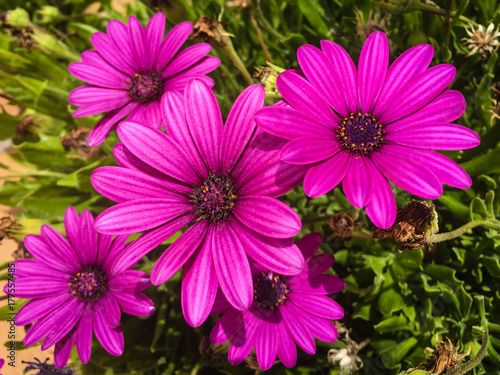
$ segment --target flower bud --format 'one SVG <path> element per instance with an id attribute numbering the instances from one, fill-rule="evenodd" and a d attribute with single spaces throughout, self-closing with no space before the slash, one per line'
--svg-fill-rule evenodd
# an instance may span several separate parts
<path id="1" fill-rule="evenodd" d="M 58 8 L 53 6 L 45 5 L 38 11 L 37 12 L 40 16 L 40 18 L 39 23 L 44 24 L 56 23 L 62 20 L 62 15 Z"/>
<path id="2" fill-rule="evenodd" d="M 16 28 L 24 28 L 30 25 L 31 24 L 30 19 L 28 12 L 24 9 L 18 7 L 18 8 L 8 11 L 6 15 L 5 22 L 11 26 L 15 27 Z"/>

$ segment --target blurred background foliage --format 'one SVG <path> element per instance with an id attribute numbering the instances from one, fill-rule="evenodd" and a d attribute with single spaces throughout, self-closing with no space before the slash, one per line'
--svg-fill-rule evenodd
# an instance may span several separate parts
<path id="1" fill-rule="evenodd" d="M 356 62 L 363 42 L 371 31 L 382 30 L 389 36 L 392 61 L 409 47 L 423 43 L 431 43 L 436 51 L 432 64 L 451 63 L 458 69 L 451 88 L 464 93 L 468 109 L 457 122 L 476 131 L 483 138 L 480 147 L 462 152 L 445 152 L 467 170 L 474 182 L 470 189 L 458 190 L 446 186 L 442 197 L 434 202 L 441 232 L 450 231 L 475 220 L 489 220 L 489 226 L 478 226 L 455 239 L 398 254 L 399 244 L 391 238 L 376 240 L 369 238 L 373 226 L 362 210 L 358 212 L 348 203 L 339 186 L 328 195 L 313 199 L 306 198 L 300 186 L 282 198 L 299 212 L 304 223 L 301 236 L 312 231 L 323 233 L 325 240 L 320 251 L 335 254 L 336 262 L 332 270 L 347 282 L 346 290 L 333 297 L 346 309 L 341 334 L 336 343 L 317 342 L 318 350 L 313 357 L 300 351 L 297 366 L 290 370 L 277 363 L 268 373 L 273 374 L 395 374 L 426 361 L 425 348 L 436 346 L 436 334 L 459 344 L 458 353 L 465 353 L 470 345 L 474 356 L 481 346 L 481 331 L 487 323 L 490 332 L 490 340 L 485 360 L 472 371 L 476 374 L 497 374 L 500 366 L 500 238 L 498 233 L 500 157 L 500 68 L 495 44 L 469 56 L 467 28 L 500 24 L 500 4 L 494 0 L 439 0 L 423 2 L 416 0 L 232 0 L 148 0 L 121 3 L 109 0 L 94 2 L 85 0 L 31 1 L 0 0 L 2 27 L 0 34 L 0 97 L 21 109 L 18 115 L 0 112 L 0 140 L 11 140 L 10 156 L 25 168 L 13 169 L 0 190 L 0 203 L 12 207 L 18 221 L 6 230 L 6 235 L 21 241 L 26 234 L 37 232 L 43 223 L 51 224 L 63 233 L 62 218 L 67 205 L 74 205 L 80 213 L 86 207 L 96 215 L 112 204 L 92 188 L 88 177 L 96 167 L 115 164 L 111 150 L 118 139 L 114 132 L 99 149 L 90 149 L 85 144 L 85 128 L 92 128 L 101 116 L 72 119 L 73 108 L 68 102 L 69 91 L 83 84 L 68 72 L 68 63 L 79 61 L 81 52 L 92 48 L 90 37 L 94 32 L 104 31 L 109 20 L 118 19 L 125 22 L 133 14 L 145 25 L 154 13 L 161 11 L 167 15 L 168 30 L 181 21 L 195 22 L 203 15 L 220 24 L 218 39 L 208 39 L 214 46 L 211 53 L 221 58 L 222 66 L 211 74 L 223 114 L 227 114 L 234 99 L 251 82 L 263 82 L 270 105 L 280 97 L 273 86 L 277 68 L 298 69 L 296 50 L 303 44 L 319 45 L 321 39 L 332 40 L 344 47 Z M 121 357 L 112 357 L 96 343 L 89 365 L 81 366 L 74 352 L 72 364 L 84 374 L 225 374 L 259 373 L 251 359 L 238 367 L 227 363 L 227 346 L 210 346 L 207 337 L 216 318 L 193 330 L 184 322 L 180 305 L 180 273 L 163 285 L 146 290 L 155 303 L 158 312 L 147 318 L 124 316 L 125 352 Z M 336 237 L 325 219 L 340 212 L 357 216 L 354 236 Z M 144 258 L 138 267 L 147 271 L 175 236 Z M 344 347 L 344 363 L 354 363 L 354 368 L 347 372 L 327 352 L 340 353 Z M 402 208 L 414 198 L 394 186 L 398 207 Z M 5 319 L 5 310 L 0 308 L 0 317 Z"/>

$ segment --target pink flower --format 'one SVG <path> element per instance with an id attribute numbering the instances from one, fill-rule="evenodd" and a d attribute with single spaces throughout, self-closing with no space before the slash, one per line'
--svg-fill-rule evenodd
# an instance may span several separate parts
<path id="1" fill-rule="evenodd" d="M 82 62 L 73 63 L 69 67 L 70 72 L 78 78 L 91 84 L 91 86 L 81 86 L 72 91 L 69 96 L 70 103 L 82 107 L 74 112 L 73 117 L 81 117 L 108 112 L 98 123 L 89 135 L 88 142 L 90 146 L 96 146 L 103 142 L 114 125 L 128 115 L 128 120 L 138 121 L 157 128 L 163 126 L 160 111 L 160 101 L 163 94 L 168 91 L 182 91 L 189 80 L 196 78 L 205 81 L 209 86 L 213 86 L 213 80 L 204 75 L 219 67 L 220 61 L 217 57 L 205 57 L 212 47 L 205 43 L 195 45 L 178 52 L 180 48 L 187 39 L 193 27 L 190 22 L 183 22 L 172 29 L 163 40 L 165 25 L 165 14 L 157 13 L 150 21 L 145 30 L 134 16 L 130 17 L 127 25 L 115 20 L 108 23 L 107 34 L 98 31 L 91 38 L 96 51 L 85 51 L 82 55 Z"/>
<path id="2" fill-rule="evenodd" d="M 334 257 L 328 253 L 315 255 L 322 241 L 321 234 L 311 233 L 300 239 L 297 243 L 306 261 L 306 265 L 303 271 L 297 275 L 289 277 L 275 273 L 256 263 L 251 264 L 254 287 L 254 302 L 248 310 L 239 311 L 231 307 L 220 293 L 211 313 L 226 312 L 215 325 L 210 335 L 210 340 L 217 345 L 230 339 L 228 358 L 231 364 L 236 365 L 242 362 L 255 346 L 258 364 L 265 371 L 273 365 L 277 354 L 285 367 L 294 367 L 297 359 L 296 344 L 309 354 L 314 354 L 316 349 L 314 337 L 327 342 L 335 341 L 339 335 L 330 319 L 341 319 L 345 313 L 335 301 L 324 295 L 338 292 L 344 289 L 345 283 L 336 276 L 322 274 L 334 264 Z"/>
<path id="3" fill-rule="evenodd" d="M 6 293 L 11 289 L 15 297 L 33 299 L 29 303 L 22 307 L 16 316 L 16 325 L 23 326 L 34 322 L 24 338 L 24 346 L 33 345 L 45 337 L 40 349 L 45 350 L 55 345 L 54 354 L 55 365 L 60 368 L 66 365 L 75 342 L 80 360 L 84 363 L 88 363 L 91 353 L 92 331 L 107 352 L 116 356 L 122 355 L 124 347 L 124 338 L 120 326 L 121 310 L 132 315 L 145 316 L 155 312 L 152 300 L 140 292 L 150 285 L 149 275 L 141 271 L 131 270 L 127 267 L 118 268 L 113 265 L 123 252 L 125 248 L 124 244 L 128 236 L 113 236 L 98 234 L 94 227 L 94 219 L 88 210 L 84 210 L 80 218 L 73 207 L 68 207 L 65 216 L 65 224 L 67 240 L 50 226 L 44 225 L 41 229 L 41 235 L 27 235 L 24 242 L 27 249 L 35 258 L 18 260 L 13 263 L 15 282 L 4 287 Z"/>
<path id="4" fill-rule="evenodd" d="M 119 203 L 105 211 L 95 220 L 100 233 L 117 234 L 144 232 L 127 250 L 119 263 L 125 265 L 134 264 L 143 256 L 184 227 L 190 226 L 159 258 L 151 273 L 152 284 L 158 285 L 166 281 L 184 265 L 181 300 L 186 321 L 193 326 L 199 326 L 207 317 L 214 302 L 218 285 L 235 309 L 243 310 L 250 306 L 253 298 L 252 278 L 247 255 L 273 271 L 288 275 L 299 273 L 304 266 L 304 257 L 290 238 L 300 232 L 302 222 L 294 210 L 275 198 L 294 188 L 303 177 L 303 167 L 283 163 L 278 156 L 281 148 L 286 141 L 256 129 L 253 117 L 256 111 L 264 105 L 264 89 L 258 84 L 246 88 L 236 100 L 224 126 L 218 104 L 214 94 L 203 81 L 194 80 L 187 84 L 184 96 L 170 91 L 162 98 L 162 111 L 166 121 L 167 134 L 138 123 L 126 122 L 119 125 L 117 131 L 122 143 L 115 145 L 114 154 L 120 167 L 100 167 L 93 172 L 91 180 L 97 192 Z"/>
<path id="5" fill-rule="evenodd" d="M 459 92 L 446 89 L 455 76 L 455 68 L 447 63 L 428 68 L 434 52 L 430 45 L 418 45 L 405 52 L 388 69 L 389 49 L 387 38 L 383 32 L 374 32 L 367 39 L 362 49 L 357 69 L 345 50 L 331 41 L 321 41 L 322 50 L 306 44 L 298 49 L 298 61 L 304 73 L 288 70 L 277 77 L 278 89 L 291 108 L 272 106 L 259 111 L 254 118 L 258 125 L 272 134 L 291 140 L 281 151 L 281 159 L 287 163 L 310 166 L 304 178 L 305 193 L 312 198 L 328 193 L 341 182 L 347 199 L 356 207 L 366 207 L 366 212 L 377 227 L 388 228 L 393 224 L 396 214 L 396 204 L 389 180 L 402 189 L 426 199 L 437 199 L 443 192 L 442 183 L 459 188 L 471 187 L 471 178 L 455 162 L 432 150 L 457 150 L 475 147 L 480 141 L 478 135 L 470 129 L 450 123 L 458 118 L 465 110 L 465 100 Z"/>

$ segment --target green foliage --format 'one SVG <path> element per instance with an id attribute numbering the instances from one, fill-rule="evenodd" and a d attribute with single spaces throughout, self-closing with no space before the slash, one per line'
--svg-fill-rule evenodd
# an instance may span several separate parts
<path id="1" fill-rule="evenodd" d="M 72 118 L 75 108 L 68 103 L 68 94 L 83 83 L 68 73 L 68 63 L 79 61 L 82 51 L 92 48 L 89 36 L 98 31 L 105 32 L 107 22 L 112 19 L 126 20 L 132 14 L 145 24 L 156 11 L 165 11 L 169 28 L 182 21 L 194 21 L 203 15 L 222 21 L 246 70 L 252 74 L 269 60 L 260 43 L 265 44 L 274 65 L 285 69 L 298 68 L 296 51 L 303 44 L 319 45 L 321 39 L 333 40 L 347 50 L 356 62 L 366 33 L 357 23 L 361 17 L 366 22 L 370 14 L 385 25 L 391 44 L 391 61 L 414 44 L 429 43 L 436 49 L 432 64 L 449 63 L 457 67 L 457 75 L 450 88 L 464 93 L 468 109 L 456 122 L 469 127 L 481 135 L 482 145 L 472 150 L 444 153 L 463 167 L 474 179 L 471 189 L 460 190 L 445 186 L 444 194 L 435 202 L 441 232 L 453 230 L 473 220 L 485 220 L 484 226 L 473 228 L 458 238 L 398 255 L 399 245 L 391 239 L 375 240 L 361 237 L 329 238 L 332 232 L 325 221 L 315 219 L 343 211 L 355 213 L 339 186 L 328 195 L 313 199 L 307 198 L 300 185 L 282 199 L 297 210 L 304 223 L 301 236 L 313 231 L 324 234 L 325 241 L 320 250 L 336 255 L 333 271 L 347 282 L 347 289 L 334 297 L 345 310 L 343 325 L 351 330 L 350 336 L 358 343 L 369 337 L 370 343 L 358 353 L 365 366 L 355 374 L 396 374 L 425 361 L 424 349 L 435 345 L 435 334 L 461 342 L 462 353 L 472 344 L 472 354 L 478 353 L 480 342 L 473 332 L 486 320 L 491 336 L 485 360 L 471 374 L 497 374 L 500 363 L 500 228 L 499 224 L 500 121 L 490 115 L 495 97 L 491 87 L 500 80 L 498 53 L 471 56 L 463 41 L 469 23 L 499 25 L 500 7 L 497 0 L 436 2 L 439 7 L 417 7 L 423 2 L 386 1 L 384 10 L 370 0 L 252 0 L 250 8 L 242 9 L 227 6 L 225 0 L 182 0 L 131 2 L 122 13 L 115 9 L 110 0 L 101 1 L 97 12 L 87 12 L 90 0 L 22 1 L 25 13 L 18 13 L 18 25 L 29 23 L 36 45 L 29 48 L 6 27 L 0 33 L 0 95 L 24 111 L 19 115 L 0 114 L 0 140 L 11 139 L 14 146 L 13 159 L 28 169 L 10 171 L 18 180 L 8 180 L 0 188 L 0 203 L 23 209 L 17 219 L 36 219 L 60 229 L 66 207 L 73 204 L 79 212 L 87 208 L 97 215 L 113 203 L 96 194 L 90 183 L 90 173 L 99 166 L 115 164 L 111 151 L 117 139 L 114 135 L 100 147 L 100 153 L 90 155 L 65 150 L 60 140 L 78 126 L 92 128 L 101 117 Z M 203 346 L 215 319 L 194 330 L 184 322 L 180 304 L 180 277 L 179 273 L 162 286 L 149 288 L 146 292 L 155 302 L 156 314 L 145 318 L 122 316 L 122 325 L 125 336 L 125 353 L 119 357 L 110 356 L 95 340 L 89 365 L 80 365 L 75 350 L 71 358 L 82 374 L 251 374 L 255 371 L 243 366 L 230 366 L 227 361 L 227 347 Z M 223 114 L 227 114 L 233 101 L 248 83 L 227 55 L 214 47 L 211 53 L 222 60 L 222 66 L 211 74 Z M 316 356 L 307 355 L 299 349 L 297 366 L 291 370 L 275 364 L 268 374 L 340 374 L 338 364 L 328 363 L 327 351 L 340 343 L 318 343 Z M 165 248 L 164 244 L 148 255 L 138 267 L 148 271 Z M 364 212 L 360 209 L 357 232 L 367 235 L 372 225 Z M 400 209 L 413 198 L 407 193 L 394 187 L 397 202 Z M 0 10 L 15 10 L 20 1 L 0 0 Z M 34 119 L 26 134 L 19 131 L 18 124 L 26 120 L 30 115 Z M 269 92 L 267 104 L 271 104 L 280 96 Z M 0 318 L 7 319 L 7 308 L 1 308 Z M 262 41 L 253 25 L 253 19 L 258 25 Z M 17 301 L 17 309 L 26 301 Z M 447 4 L 452 7 L 447 18 Z M 165 243 L 172 243 L 179 233 Z M 414 369 L 413 375 L 425 373 Z"/>

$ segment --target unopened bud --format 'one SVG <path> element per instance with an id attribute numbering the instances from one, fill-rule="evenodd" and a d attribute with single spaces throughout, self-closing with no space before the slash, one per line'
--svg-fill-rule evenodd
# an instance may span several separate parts
<path id="1" fill-rule="evenodd" d="M 58 8 L 53 6 L 47 5 L 45 5 L 36 13 L 40 15 L 40 18 L 39 23 L 43 24 L 47 24 L 56 23 L 62 20 L 62 15 Z"/>
<path id="2" fill-rule="evenodd" d="M 35 29 L 32 37 L 38 45 L 40 50 L 47 55 L 51 55 L 57 58 L 62 58 L 67 59 L 72 61 L 76 61 L 80 60 L 80 56 L 72 52 L 64 43 L 57 39 L 52 35 L 44 31 L 39 29 Z"/>
<path id="3" fill-rule="evenodd" d="M 31 24 L 30 19 L 28 12 L 25 9 L 17 7 L 16 9 L 8 11 L 5 18 L 5 22 L 11 26 L 15 27 L 16 28 L 23 28 L 27 27 Z"/>

